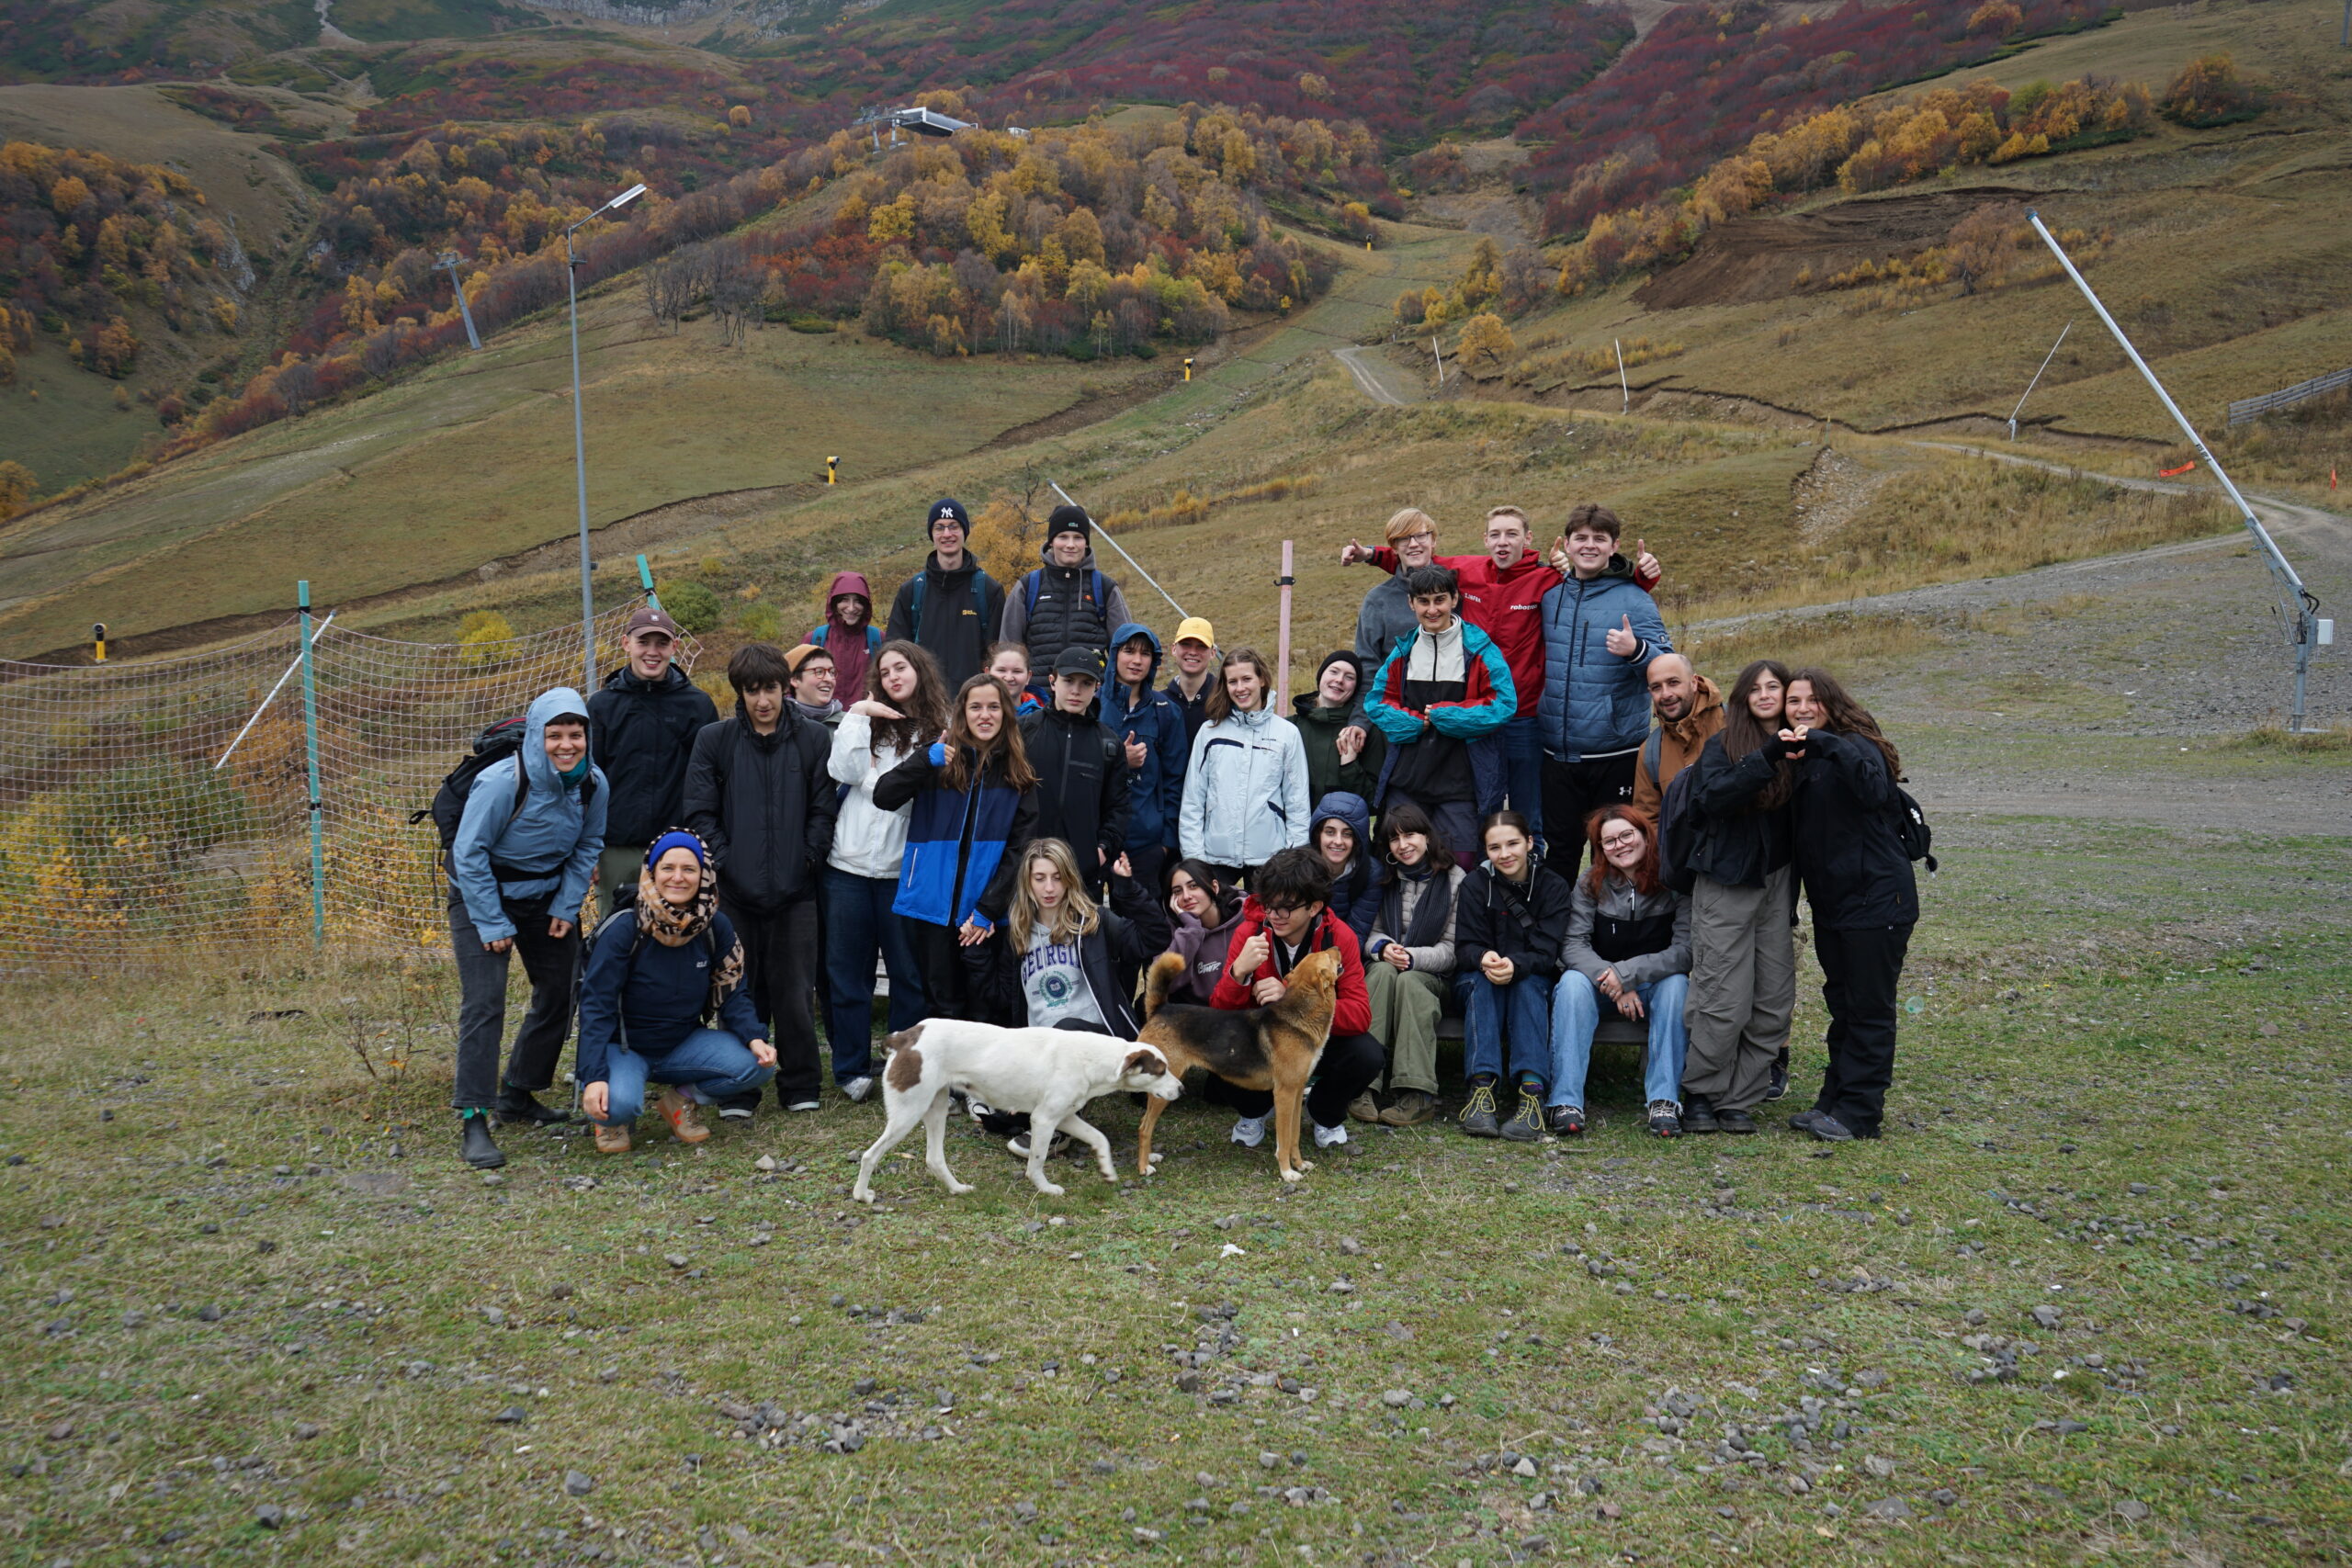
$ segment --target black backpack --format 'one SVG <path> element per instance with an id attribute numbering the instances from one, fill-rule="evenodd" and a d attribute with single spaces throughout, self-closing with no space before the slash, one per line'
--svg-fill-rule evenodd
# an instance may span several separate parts
<path id="1" fill-rule="evenodd" d="M 1898 840 L 1908 860 L 1925 863 L 1931 876 L 1938 872 L 1939 863 L 1932 852 L 1932 830 L 1917 800 L 1898 784 L 1894 786 L 1897 801 L 1895 811 L 1895 830 Z"/>
<path id="2" fill-rule="evenodd" d="M 1685 766 L 1667 786 L 1661 799 L 1657 833 L 1660 878 L 1677 892 L 1687 896 L 1693 890 L 1697 874 L 1691 854 L 1703 828 L 1693 802 L 1695 765 Z"/>
<path id="3" fill-rule="evenodd" d="M 516 716 L 495 722 L 479 733 L 470 750 L 441 782 L 429 806 L 410 815 L 412 826 L 432 818 L 439 836 L 441 865 L 454 874 L 453 846 L 471 789 L 481 773 L 492 764 L 508 757 L 518 757 L 528 725 L 526 717 Z M 521 809 L 528 792 L 528 772 L 517 762 L 514 798 L 510 807 L 510 817 Z M 581 797 L 583 807 L 592 797 L 595 781 L 594 772 L 582 784 Z"/>

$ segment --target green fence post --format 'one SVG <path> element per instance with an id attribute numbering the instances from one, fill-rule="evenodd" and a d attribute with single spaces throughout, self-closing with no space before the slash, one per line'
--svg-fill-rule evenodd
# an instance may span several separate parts
<path id="1" fill-rule="evenodd" d="M 305 579 L 298 583 L 298 604 L 300 614 L 300 660 L 303 686 L 303 710 L 306 742 L 313 938 L 314 945 L 324 945 L 324 899 L 323 827 L 318 723 L 312 653 L 313 632 L 309 583 Z"/>
<path id="2" fill-rule="evenodd" d="M 660 603 L 646 555 L 639 554 L 635 558 L 642 590 L 648 603 L 656 609 L 661 609 Z"/>

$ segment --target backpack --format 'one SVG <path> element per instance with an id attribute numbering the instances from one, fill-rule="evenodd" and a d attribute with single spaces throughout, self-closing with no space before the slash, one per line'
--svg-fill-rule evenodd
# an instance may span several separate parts
<path id="1" fill-rule="evenodd" d="M 1658 779 L 1662 763 L 1663 728 L 1656 728 L 1651 730 L 1640 752 L 1637 766 L 1654 784 Z"/>
<path id="2" fill-rule="evenodd" d="M 1042 570 L 1034 570 L 1025 575 L 1024 614 L 1032 617 L 1042 588 Z M 1098 568 L 1090 572 L 1091 603 L 1105 614 L 1108 595 L 1107 580 Z"/>
<path id="3" fill-rule="evenodd" d="M 910 589 L 909 628 L 910 640 L 920 642 L 922 613 L 927 586 L 928 570 L 917 572 L 911 581 Z"/>
<path id="4" fill-rule="evenodd" d="M 1662 796 L 1657 828 L 1659 876 L 1679 894 L 1689 895 L 1694 889 L 1697 873 L 1692 863 L 1692 852 L 1703 828 L 1692 802 L 1696 767 L 1686 767 L 1668 784 Z"/>
<path id="5" fill-rule="evenodd" d="M 510 807 L 510 818 L 521 809 L 530 786 L 526 770 L 519 764 L 519 756 L 528 723 L 526 716 L 515 716 L 495 722 L 478 734 L 469 753 L 445 776 L 428 807 L 412 813 L 407 821 L 413 826 L 431 817 L 438 832 L 441 865 L 454 875 L 454 843 L 471 789 L 481 774 L 492 764 L 512 756 L 518 758 L 514 799 Z M 582 807 L 593 797 L 594 775 L 593 770 L 580 788 Z"/>
<path id="6" fill-rule="evenodd" d="M 1925 863 L 1931 876 L 1939 871 L 1939 863 L 1932 852 L 1932 830 L 1917 800 L 1898 784 L 1893 786 L 1898 802 L 1895 810 L 1895 831 L 1898 841 L 1909 861 Z"/>
<path id="7" fill-rule="evenodd" d="M 812 630 L 808 639 L 812 646 L 822 648 L 827 646 L 830 623 L 821 624 Z M 866 646 L 869 656 L 878 648 L 882 639 L 880 631 L 870 623 L 865 626 Z"/>

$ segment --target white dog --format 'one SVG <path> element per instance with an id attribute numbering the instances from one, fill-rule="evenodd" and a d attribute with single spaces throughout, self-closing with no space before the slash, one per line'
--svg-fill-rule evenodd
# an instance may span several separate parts
<path id="1" fill-rule="evenodd" d="M 927 1020 L 885 1040 L 888 1063 L 883 1077 L 887 1127 L 861 1158 L 854 1197 L 873 1203 L 871 1179 L 880 1161 L 921 1122 L 927 1132 L 927 1168 L 955 1195 L 973 1190 L 952 1176 L 944 1160 L 944 1143 L 952 1090 L 961 1091 L 996 1109 L 1029 1112 L 1031 1125 L 1026 1174 L 1043 1194 L 1058 1198 L 1065 1190 L 1045 1179 L 1044 1164 L 1055 1131 L 1069 1134 L 1091 1146 L 1105 1180 L 1117 1180 L 1107 1137 L 1077 1113 L 1096 1096 L 1125 1089 L 1174 1100 L 1182 1089 L 1158 1049 L 1097 1033 L 1039 1028 L 1010 1029 L 966 1021 Z"/>

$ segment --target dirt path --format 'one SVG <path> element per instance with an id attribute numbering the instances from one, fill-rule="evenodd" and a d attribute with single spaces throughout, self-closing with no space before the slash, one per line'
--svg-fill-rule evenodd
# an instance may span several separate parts
<path id="1" fill-rule="evenodd" d="M 1369 351 L 1361 346 L 1340 348 L 1334 351 L 1335 355 L 1346 367 L 1359 388 L 1376 403 L 1387 406 L 1403 406 L 1408 400 L 1391 389 L 1382 379 L 1374 364 L 1367 358 Z M 1420 399 L 1416 396 L 1408 400 L 1417 401 Z"/>

